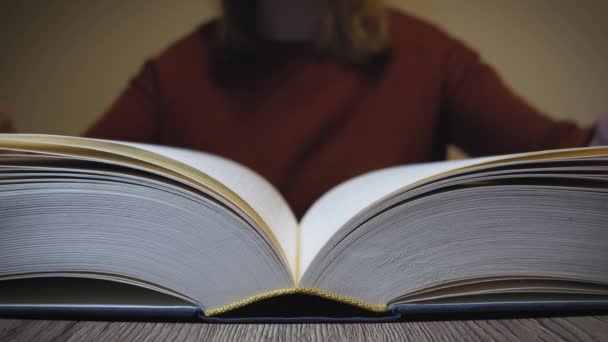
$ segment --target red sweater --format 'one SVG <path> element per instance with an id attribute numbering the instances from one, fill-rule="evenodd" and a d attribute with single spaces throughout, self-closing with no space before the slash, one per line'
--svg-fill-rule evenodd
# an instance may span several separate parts
<path id="1" fill-rule="evenodd" d="M 177 146 L 213 153 L 235 160 L 253 169 L 277 186 L 299 217 L 323 193 L 342 181 L 372 170 L 402 164 L 424 162 L 443 158 L 447 142 L 456 144 L 472 155 L 500 154 L 545 149 L 584 146 L 590 139 L 591 130 L 578 128 L 574 123 L 557 122 L 541 114 L 516 95 L 502 82 L 493 69 L 481 62 L 477 54 L 457 40 L 431 25 L 408 15 L 390 12 L 391 51 L 364 67 L 345 66 L 317 55 L 313 49 L 303 44 L 274 44 L 269 54 L 224 62 L 214 43 L 215 22 L 209 23 L 172 45 L 157 57 L 147 62 L 107 113 L 85 135 L 89 137 L 135 141 Z"/>

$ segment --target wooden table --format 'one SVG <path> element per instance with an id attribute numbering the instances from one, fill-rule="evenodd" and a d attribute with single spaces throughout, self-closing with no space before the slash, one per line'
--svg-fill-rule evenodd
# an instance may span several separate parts
<path id="1" fill-rule="evenodd" d="M 268 340 L 289 341 L 315 341 L 319 340 L 340 341 L 422 341 L 426 340 L 501 341 L 608 341 L 608 316 L 587 316 L 579 317 L 523 319 L 416 322 L 383 324 L 319 324 L 245 325 L 193 324 L 158 323 L 108 322 L 0 320 L 0 342 L 11 341 L 202 341 L 264 341 Z"/>

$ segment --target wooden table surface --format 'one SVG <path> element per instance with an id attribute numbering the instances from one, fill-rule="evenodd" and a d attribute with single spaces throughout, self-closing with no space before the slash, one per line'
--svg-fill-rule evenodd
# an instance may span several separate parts
<path id="1" fill-rule="evenodd" d="M 383 324 L 328 324 L 236 325 L 112 322 L 45 321 L 23 320 L 0 320 L 0 342 L 11 341 L 186 341 L 315 341 L 322 340 L 335 341 L 339 340 L 354 341 L 451 341 L 455 340 L 472 341 L 608 341 L 608 316 L 573 317 L 524 319 L 414 322 Z"/>

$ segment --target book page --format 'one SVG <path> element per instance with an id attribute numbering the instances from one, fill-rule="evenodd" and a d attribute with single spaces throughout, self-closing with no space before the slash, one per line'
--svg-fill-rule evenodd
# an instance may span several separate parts
<path id="1" fill-rule="evenodd" d="M 0 134 L 0 147 L 9 150 L 44 153 L 84 158 L 92 160 L 101 160 L 143 169 L 188 183 L 208 190 L 211 195 L 218 196 L 247 213 L 250 219 L 258 224 L 276 245 L 294 274 L 296 263 L 296 253 L 297 223 L 295 217 L 280 194 L 264 179 L 250 170 L 236 163 L 222 158 L 199 152 L 176 148 L 125 142 L 118 142 L 62 136 L 29 134 Z"/>
<path id="2" fill-rule="evenodd" d="M 377 201 L 408 185 L 451 170 L 497 159 L 497 157 L 488 157 L 473 159 L 429 163 L 395 167 L 381 170 L 366 174 L 347 181 L 337 186 L 328 192 L 317 201 L 313 205 L 306 213 L 301 222 L 301 234 L 300 238 L 301 244 L 300 269 L 303 274 L 319 251 L 337 231 L 356 215 Z"/>
<path id="3" fill-rule="evenodd" d="M 116 142 L 122 144 L 150 151 L 178 161 L 200 170 L 209 176 L 217 180 L 236 193 L 244 200 L 260 215 L 273 231 L 288 258 L 292 272 L 296 266 L 296 245 L 298 224 L 294 214 L 285 200 L 275 188 L 265 179 L 253 171 L 233 161 L 214 155 L 185 149 L 156 145 L 126 142 Z"/>
<path id="4" fill-rule="evenodd" d="M 392 194 L 416 183 L 435 177 L 440 177 L 460 169 L 487 166 L 492 164 L 554 159 L 591 157 L 598 156 L 608 153 L 608 147 L 590 147 L 586 148 L 567 149 L 475 158 L 460 160 L 436 162 L 393 167 L 369 173 L 347 181 L 337 186 L 328 192 L 313 204 L 303 217 L 300 224 L 300 247 L 301 251 L 299 262 L 300 275 L 304 273 L 316 255 L 335 233 L 352 219 L 374 204 L 384 199 Z"/>

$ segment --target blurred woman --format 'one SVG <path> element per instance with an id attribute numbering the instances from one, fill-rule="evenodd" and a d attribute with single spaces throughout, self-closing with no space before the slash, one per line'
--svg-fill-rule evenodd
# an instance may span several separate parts
<path id="1" fill-rule="evenodd" d="M 536 110 L 507 87 L 492 68 L 479 59 L 479 55 L 461 42 L 432 25 L 407 14 L 386 8 L 380 0 L 222 0 L 222 17 L 201 27 L 172 45 L 157 57 L 147 61 L 115 103 L 85 135 L 89 137 L 143 142 L 177 146 L 218 154 L 237 161 L 258 172 L 280 189 L 299 217 L 319 195 L 340 182 L 371 170 L 395 165 L 444 159 L 447 144 L 452 143 L 474 156 L 585 146 L 593 140 L 593 128 L 582 128 L 571 122 L 555 121 Z"/>

